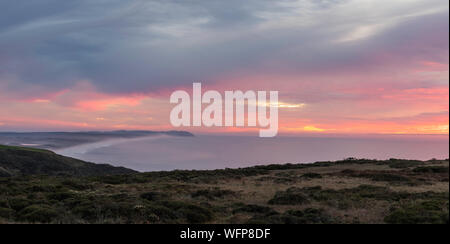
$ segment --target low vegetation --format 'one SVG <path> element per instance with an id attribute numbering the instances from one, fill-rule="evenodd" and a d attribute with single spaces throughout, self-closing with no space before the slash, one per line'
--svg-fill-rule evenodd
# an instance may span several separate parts
<path id="1" fill-rule="evenodd" d="M 146 224 L 163 223 L 202 223 L 297 224 L 350 224 L 359 223 L 420 224 L 448 224 L 449 208 L 448 160 L 415 161 L 394 159 L 383 161 L 351 158 L 336 162 L 321 162 L 313 164 L 297 164 L 260 166 L 242 169 L 230 169 L 207 171 L 182 171 L 139 173 L 110 171 L 108 175 L 94 174 L 82 170 L 76 171 L 47 168 L 45 172 L 41 170 L 32 171 L 16 168 L 17 173 L 0 176 L 0 223 L 142 223 Z M 71 160 L 47 151 L 27 151 L 20 148 L 2 147 L 0 151 L 0 165 L 5 165 L 5 159 L 22 159 L 24 163 L 31 158 L 37 164 L 44 159 L 58 159 Z M 78 172 L 73 174 L 61 174 L 61 172 Z"/>

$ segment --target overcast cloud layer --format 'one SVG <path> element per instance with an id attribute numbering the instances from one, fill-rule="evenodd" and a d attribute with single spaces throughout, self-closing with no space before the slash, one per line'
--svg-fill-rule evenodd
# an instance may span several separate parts
<path id="1" fill-rule="evenodd" d="M 20 101 L 32 99 L 51 100 L 60 106 L 71 106 L 93 96 L 124 96 L 140 94 L 155 96 L 179 87 L 187 87 L 198 81 L 217 89 L 236 86 L 256 90 L 271 88 L 284 92 L 284 100 L 298 104 L 313 104 L 333 100 L 369 103 L 354 108 L 355 114 L 344 111 L 335 121 L 347 119 L 392 119 L 418 117 L 433 114 L 448 116 L 448 102 L 443 101 L 438 104 L 433 100 L 409 110 L 401 104 L 388 114 L 381 116 L 367 98 L 379 99 L 389 93 L 405 96 L 412 90 L 416 100 L 425 93 L 448 99 L 449 4 L 447 0 L 251 0 L 135 0 L 121 1 L 117 0 L 75 1 L 48 0 L 28 1 L 0 0 L 0 100 L 5 101 Z M 332 119 L 319 112 L 307 114 L 292 113 L 285 116 L 293 118 L 305 117 L 324 126 Z M 58 94 L 68 91 L 74 93 L 58 99 Z M 328 107 L 324 102 L 319 109 L 325 114 Z M 380 101 L 381 106 L 392 105 L 396 101 L 386 102 Z M 440 117 L 439 125 L 447 125 L 448 134 L 448 123 Z M 385 93 L 373 93 L 378 89 L 386 89 Z M 84 96 L 78 95 L 77 90 L 83 90 Z M 96 95 L 86 96 L 86 90 Z M 23 113 L 16 116 L 23 118 Z"/>

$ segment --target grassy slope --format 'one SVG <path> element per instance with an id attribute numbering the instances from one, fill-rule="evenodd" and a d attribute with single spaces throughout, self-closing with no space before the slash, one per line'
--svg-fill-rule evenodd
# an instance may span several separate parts
<path id="1" fill-rule="evenodd" d="M 114 174 L 119 174 L 136 173 L 133 171 L 128 169 L 117 167 L 113 167 L 108 165 L 104 165 L 89 163 L 79 160 L 58 155 L 50 151 L 40 149 L 28 148 L 24 147 L 6 146 L 0 145 L 0 176 L 37 175 L 60 175 L 83 176 L 97 175 Z"/>
<path id="2" fill-rule="evenodd" d="M 143 173 L 128 175 L 72 178 L 62 177 L 39 177 L 35 176 L 8 178 L 0 178 L 0 222 L 11 223 L 23 222 L 42 223 L 448 223 L 449 193 L 448 172 L 449 164 L 448 160 L 418 161 L 396 160 L 383 161 L 357 160 L 352 159 L 336 162 L 324 162 L 307 165 L 274 165 L 249 168 L 208 171 L 180 171 Z"/>

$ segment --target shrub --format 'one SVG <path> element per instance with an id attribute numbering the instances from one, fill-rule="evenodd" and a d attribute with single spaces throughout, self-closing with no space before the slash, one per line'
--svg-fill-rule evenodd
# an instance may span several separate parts
<path id="1" fill-rule="evenodd" d="M 233 214 L 239 213 L 240 212 L 257 213 L 262 214 L 266 214 L 275 212 L 272 208 L 264 206 L 256 205 L 246 205 L 244 206 L 233 210 Z"/>
<path id="2" fill-rule="evenodd" d="M 98 212 L 99 212 L 98 216 L 105 218 L 118 219 L 122 219 L 128 222 L 134 218 L 136 213 L 135 209 L 133 204 L 125 202 L 110 202 L 106 203 L 102 203 L 104 204 L 99 208 Z"/>
<path id="3" fill-rule="evenodd" d="M 291 183 L 295 181 L 294 179 L 285 177 L 278 177 L 274 179 L 274 183 L 279 184 L 287 184 Z"/>
<path id="4" fill-rule="evenodd" d="M 61 182 L 62 185 L 70 188 L 71 189 L 75 190 L 82 191 L 86 190 L 91 189 L 91 185 L 71 179 L 69 180 L 65 180 Z"/>
<path id="5" fill-rule="evenodd" d="M 391 201 L 399 201 L 405 199 L 440 199 L 446 196 L 446 194 L 439 194 L 430 192 L 428 193 L 418 193 L 396 192 L 390 190 L 386 187 L 382 187 L 367 185 L 360 185 L 359 187 L 353 188 L 337 190 L 329 189 L 323 189 L 319 186 L 315 187 L 297 188 L 291 188 L 286 191 L 277 193 L 274 198 L 269 201 L 269 204 L 288 205 L 296 205 L 305 204 L 312 200 L 320 202 L 325 202 L 332 206 L 342 209 L 346 209 L 353 205 L 362 207 L 365 200 L 369 199 Z"/>
<path id="6" fill-rule="evenodd" d="M 76 197 L 76 194 L 75 194 L 68 192 L 58 192 L 50 194 L 47 197 L 48 199 L 53 200 L 59 201 L 63 201 L 67 199 Z"/>
<path id="7" fill-rule="evenodd" d="M 27 191 L 32 192 L 53 192 L 57 190 L 55 186 L 51 185 L 34 185 L 28 188 L 27 187 Z"/>
<path id="8" fill-rule="evenodd" d="M 395 182 L 408 182 L 411 180 L 407 177 L 403 176 L 394 174 L 384 173 L 376 173 L 372 174 L 368 174 L 367 177 L 374 181 L 378 181 Z"/>
<path id="9" fill-rule="evenodd" d="M 160 222 L 165 223 L 171 222 L 173 220 L 177 218 L 176 214 L 170 209 L 164 206 L 160 205 L 150 205 L 146 206 L 146 211 L 150 217 L 151 215 L 157 216 L 157 220 Z M 155 221 L 154 217 L 150 220 Z"/>
<path id="10" fill-rule="evenodd" d="M 448 209 L 443 209 L 438 202 L 428 201 L 418 204 L 414 204 L 399 208 L 392 211 L 391 214 L 385 217 L 385 222 L 392 224 L 448 224 L 448 220 L 449 216 Z"/>
<path id="11" fill-rule="evenodd" d="M 283 191 L 277 192 L 274 197 L 270 200 L 269 200 L 268 204 L 273 205 L 300 205 L 309 203 L 308 199 L 302 191 L 302 189 L 301 189 L 293 187 Z"/>
<path id="12" fill-rule="evenodd" d="M 13 198 L 8 201 L 8 202 L 11 208 L 15 210 L 15 211 L 19 211 L 26 207 L 30 205 L 31 203 L 30 201 L 24 198 Z"/>
<path id="13" fill-rule="evenodd" d="M 323 177 L 319 174 L 315 173 L 305 173 L 307 174 L 303 174 L 301 177 L 301 178 L 312 179 L 320 179 Z"/>
<path id="14" fill-rule="evenodd" d="M 338 223 L 338 221 L 333 218 L 327 214 L 326 214 L 324 210 L 320 209 L 309 208 L 302 211 L 294 210 L 290 210 L 282 214 L 256 215 L 247 222 L 247 224 L 325 224 Z"/>
<path id="15" fill-rule="evenodd" d="M 287 214 L 296 217 L 295 221 L 297 225 L 298 224 L 326 224 L 333 223 L 336 221 L 323 211 L 325 210 L 321 209 L 308 208 L 302 211 L 297 211 L 291 210 L 286 213 Z"/>
<path id="16" fill-rule="evenodd" d="M 58 212 L 51 208 L 50 206 L 46 205 L 32 205 L 25 208 L 18 213 L 19 219 L 22 220 L 29 221 L 35 223 L 48 223 L 58 216 Z"/>
<path id="17" fill-rule="evenodd" d="M 160 204 L 170 209 L 176 213 L 176 215 L 186 219 L 188 223 L 193 224 L 204 223 L 212 220 L 213 219 L 213 215 L 211 211 L 203 207 L 202 207 L 188 203 L 182 202 L 178 202 L 172 201 L 174 202 L 161 202 Z"/>
<path id="18" fill-rule="evenodd" d="M 342 174 L 346 176 L 353 177 L 367 178 L 374 181 L 396 182 L 396 183 L 400 182 L 403 183 L 407 182 L 410 183 L 411 179 L 398 173 L 382 171 L 358 171 L 346 169 L 346 170 L 341 171 L 341 175 Z"/>
<path id="19" fill-rule="evenodd" d="M 357 171 L 350 169 L 344 169 L 346 170 L 342 170 L 341 173 L 345 175 L 352 175 L 357 174 Z"/>
<path id="20" fill-rule="evenodd" d="M 99 213 L 99 212 L 97 208 L 98 206 L 93 202 L 88 200 L 84 200 L 86 201 L 77 202 L 73 208 L 72 209 L 72 213 L 79 216 L 80 217 L 85 220 L 95 220 L 97 217 Z"/>
<path id="21" fill-rule="evenodd" d="M 11 218 L 15 213 L 15 211 L 11 209 L 7 208 L 0 207 L 0 217 L 7 219 Z"/>
<path id="22" fill-rule="evenodd" d="M 196 198 L 200 197 L 204 197 L 210 200 L 213 200 L 217 198 L 223 198 L 227 196 L 231 196 L 236 195 L 236 193 L 232 191 L 228 190 L 222 190 L 218 188 L 215 188 L 213 189 L 199 190 L 191 194 L 191 197 Z"/>
<path id="23" fill-rule="evenodd" d="M 195 206 L 195 207 L 192 206 L 189 208 L 182 209 L 182 212 L 188 222 L 188 223 L 193 224 L 204 223 L 211 220 L 212 218 L 212 214 L 210 211 L 200 207 Z"/>
<path id="24" fill-rule="evenodd" d="M 449 173 L 449 167 L 437 166 L 430 166 L 428 167 L 418 167 L 414 169 L 413 168 L 413 172 L 420 173 Z"/>
<path id="25" fill-rule="evenodd" d="M 401 168 L 405 168 L 414 167 L 422 165 L 424 165 L 424 162 L 420 161 L 410 160 L 394 159 L 390 159 L 388 162 L 389 167 L 394 168 L 400 169 Z"/>
<path id="26" fill-rule="evenodd" d="M 141 198 L 149 201 L 162 200 L 167 197 L 169 197 L 165 194 L 160 192 L 148 192 L 140 195 Z"/>

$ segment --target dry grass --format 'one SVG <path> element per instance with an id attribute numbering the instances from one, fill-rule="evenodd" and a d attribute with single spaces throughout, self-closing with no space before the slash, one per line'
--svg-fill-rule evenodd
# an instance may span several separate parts
<path id="1" fill-rule="evenodd" d="M 436 194 L 449 192 L 448 175 L 445 182 L 445 174 L 440 174 L 438 178 L 429 173 L 413 173 L 414 167 L 393 168 L 387 163 L 371 162 L 362 164 L 358 163 L 334 164 L 327 166 L 265 170 L 244 176 L 234 176 L 233 173 L 219 172 L 215 175 L 210 172 L 196 172 L 179 172 L 144 175 L 137 175 L 138 179 L 130 178 L 120 178 L 113 184 L 103 178 L 87 179 L 91 187 L 83 190 L 67 190 L 83 199 L 104 199 L 105 209 L 109 203 L 123 203 L 134 208 L 145 209 L 151 212 L 134 219 L 128 216 L 101 216 L 93 220 L 71 216 L 76 220 L 70 219 L 57 220 L 61 222 L 93 223 L 110 222 L 163 223 L 192 223 L 189 221 L 198 221 L 202 223 L 245 223 L 256 219 L 269 223 L 278 223 L 282 221 L 306 223 L 326 222 L 353 223 L 385 223 L 385 217 L 391 214 L 392 209 L 401 209 L 403 205 L 420 203 L 426 201 L 433 201 L 444 206 L 449 203 L 438 196 L 433 199 L 415 194 L 432 192 Z M 287 189 L 302 189 L 321 186 L 317 193 L 319 197 L 325 194 L 325 200 L 305 194 L 309 201 L 301 204 L 268 204 L 278 192 L 287 192 Z M 212 213 L 212 218 L 193 215 L 200 219 L 189 220 L 193 217 L 173 219 L 158 215 L 167 204 L 178 205 L 186 204 L 189 211 L 196 209 L 192 205 L 201 207 Z M 385 180 L 375 180 L 369 177 L 360 177 L 356 174 L 344 174 L 343 172 L 363 172 L 368 175 L 389 174 L 406 177 L 412 181 L 400 182 Z M 385 198 L 367 197 L 354 190 L 365 184 L 387 193 Z M 272 213 L 249 212 L 236 210 L 248 205 L 270 208 Z M 154 201 L 146 200 L 141 197 L 144 193 L 162 193 L 162 198 Z M 324 212 L 313 212 L 313 216 L 303 217 L 294 216 L 292 211 L 308 211 L 312 209 Z M 424 162 L 423 167 L 433 166 L 448 167 L 448 161 Z M 27 190 L 35 181 L 42 185 L 42 178 L 26 182 L 17 182 L 17 184 L 26 184 Z M 22 219 L 5 219 L 0 217 L 0 223 L 19 222 Z M 48 178 L 49 185 L 60 185 L 60 179 Z M 50 202 L 45 205 L 64 206 L 65 202 L 61 203 Z M 319 177 L 307 178 L 303 174 L 319 174 Z M 410 194 L 398 200 L 396 194 Z M 176 215 L 193 214 L 184 210 Z M 38 191 L 37 196 L 42 198 L 47 195 Z M 202 194 L 193 195 L 200 190 L 204 190 Z M 0 200 L 6 198 L 0 194 Z M 416 180 L 423 177 L 423 182 Z M 215 195 L 208 196 L 209 191 Z"/>

